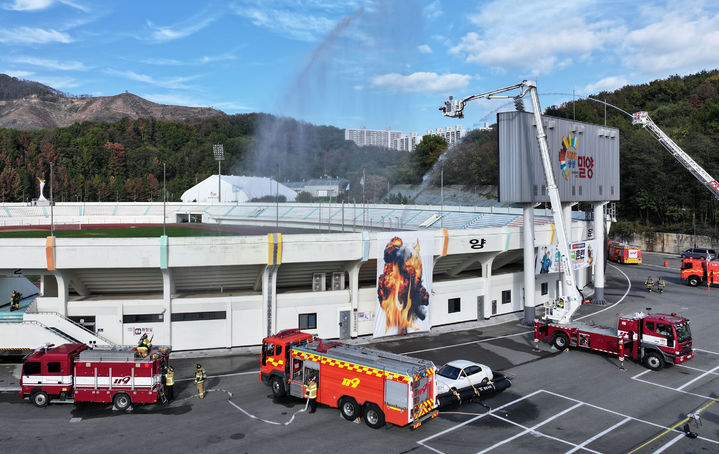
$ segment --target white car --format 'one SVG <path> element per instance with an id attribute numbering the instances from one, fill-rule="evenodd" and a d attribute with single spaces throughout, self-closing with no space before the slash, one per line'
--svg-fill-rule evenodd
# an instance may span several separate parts
<path id="1" fill-rule="evenodd" d="M 436 376 L 438 385 L 437 390 L 439 396 L 452 390 L 460 390 L 473 386 L 484 385 L 493 380 L 493 374 L 491 370 L 488 366 L 464 360 L 455 360 L 446 364 L 439 369 Z"/>

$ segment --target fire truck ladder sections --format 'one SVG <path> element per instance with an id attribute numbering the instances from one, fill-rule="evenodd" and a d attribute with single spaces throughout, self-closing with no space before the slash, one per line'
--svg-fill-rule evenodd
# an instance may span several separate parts
<path id="1" fill-rule="evenodd" d="M 715 198 L 719 199 L 719 183 L 713 178 L 687 154 L 652 121 L 647 112 L 642 111 L 634 114 L 632 124 L 640 124 L 646 129 L 686 168 L 701 182 L 711 191 Z"/>
<path id="2" fill-rule="evenodd" d="M 550 156 L 547 140 L 543 125 L 540 105 L 535 82 L 525 80 L 518 84 L 482 93 L 453 101 L 451 96 L 440 109 L 446 117 L 463 118 L 463 110 L 467 102 L 483 98 L 490 99 L 513 99 L 517 101 L 529 94 L 532 103 L 533 113 L 537 130 L 536 136 L 540 150 L 540 155 L 548 193 L 550 199 L 560 256 L 560 262 L 567 294 L 564 298 L 552 303 L 551 311 L 552 317 L 559 323 L 568 323 L 574 313 L 581 306 L 581 296 L 576 284 L 572 265 L 570 261 L 569 246 L 567 239 L 558 188 L 555 181 L 551 165 Z M 519 89 L 520 93 L 514 96 L 499 94 Z"/>

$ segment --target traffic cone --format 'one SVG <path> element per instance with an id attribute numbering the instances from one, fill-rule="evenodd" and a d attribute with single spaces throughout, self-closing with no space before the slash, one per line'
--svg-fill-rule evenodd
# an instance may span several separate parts
<path id="1" fill-rule="evenodd" d="M 664 267 L 667 268 L 668 266 L 668 261 L 665 260 L 664 263 Z"/>

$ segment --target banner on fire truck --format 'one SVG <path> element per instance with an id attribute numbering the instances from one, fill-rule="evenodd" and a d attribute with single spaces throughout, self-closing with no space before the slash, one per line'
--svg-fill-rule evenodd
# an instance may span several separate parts
<path id="1" fill-rule="evenodd" d="M 559 250 L 556 244 L 538 246 L 535 268 L 535 274 L 543 274 L 560 272 Z M 595 260 L 595 252 L 597 249 L 597 240 L 570 243 L 570 258 L 576 271 L 593 265 Z"/>
<path id="2" fill-rule="evenodd" d="M 433 264 L 434 232 L 426 232 L 378 232 L 377 237 L 378 251 L 377 258 L 377 304 L 374 333 L 374 337 L 378 337 L 430 330 L 430 304 Z"/>

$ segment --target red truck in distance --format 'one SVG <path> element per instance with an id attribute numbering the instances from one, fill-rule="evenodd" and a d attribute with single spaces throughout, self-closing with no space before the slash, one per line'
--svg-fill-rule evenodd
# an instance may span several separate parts
<path id="1" fill-rule="evenodd" d="M 53 399 L 65 402 L 87 402 L 112 403 L 120 410 L 129 409 L 133 403 L 156 403 L 164 399 L 164 386 L 162 382 L 162 372 L 169 359 L 170 348 L 153 346 L 147 357 L 139 359 L 132 347 L 118 347 L 89 349 L 86 344 L 72 343 L 55 347 L 49 346 L 37 350 L 24 359 L 20 383 L 21 387 L 20 398 L 27 398 L 38 407 L 47 406 Z"/>
<path id="2" fill-rule="evenodd" d="M 325 342 L 297 329 L 283 330 L 273 336 L 263 339 L 259 380 L 270 386 L 275 397 L 291 396 L 303 398 L 305 389 L 312 379 L 317 383 L 317 402 L 339 409 L 344 418 L 351 421 L 361 417 L 370 428 L 380 428 L 387 422 L 400 426 L 410 425 L 414 430 L 425 421 L 438 415 L 436 366 L 430 361 L 360 346 L 343 344 L 338 342 Z"/>
<path id="3" fill-rule="evenodd" d="M 719 261 L 715 260 L 707 260 L 704 258 L 684 258 L 682 262 L 681 275 L 681 279 L 691 286 L 719 284 Z"/>

